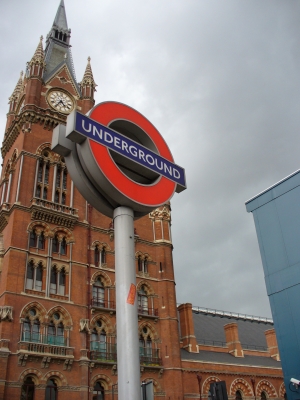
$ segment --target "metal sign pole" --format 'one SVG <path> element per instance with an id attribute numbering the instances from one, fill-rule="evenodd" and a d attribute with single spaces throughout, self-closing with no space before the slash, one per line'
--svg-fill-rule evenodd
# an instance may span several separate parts
<path id="1" fill-rule="evenodd" d="M 134 228 L 133 221 L 134 213 L 132 209 L 127 207 L 119 207 L 114 210 L 115 259 L 116 293 L 117 342 L 118 380 L 118 400 L 140 400 L 141 393 L 140 384 L 140 368 L 138 338 L 138 319 L 136 293 L 136 275 L 134 245 Z"/>

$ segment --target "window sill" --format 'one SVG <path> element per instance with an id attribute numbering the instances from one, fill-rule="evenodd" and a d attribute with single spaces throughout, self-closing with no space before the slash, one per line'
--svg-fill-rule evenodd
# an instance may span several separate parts
<path id="1" fill-rule="evenodd" d="M 67 295 L 51 294 L 50 293 L 50 298 L 57 299 L 57 300 L 61 300 L 65 301 L 68 300 L 68 296 Z"/>
<path id="2" fill-rule="evenodd" d="M 44 291 L 41 291 L 33 289 L 25 289 L 25 293 L 34 295 L 38 296 L 45 297 L 45 295 Z"/>

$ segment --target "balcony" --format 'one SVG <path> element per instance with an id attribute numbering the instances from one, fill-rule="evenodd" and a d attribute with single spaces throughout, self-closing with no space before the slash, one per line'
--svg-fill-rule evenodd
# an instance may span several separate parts
<path id="1" fill-rule="evenodd" d="M 103 343 L 91 342 L 91 349 L 90 356 L 91 360 L 101 362 L 112 362 L 112 363 L 117 361 L 117 349 L 115 344 L 111 344 L 109 345 L 105 343 Z"/>
<path id="2" fill-rule="evenodd" d="M 67 339 L 62 336 L 47 335 L 43 335 L 38 333 L 31 333 L 26 331 L 22 333 L 22 336 L 21 341 L 28 342 L 36 343 L 49 344 L 59 346 L 67 346 Z"/>
<path id="3" fill-rule="evenodd" d="M 78 219 L 78 210 L 74 208 L 64 205 L 46 200 L 39 198 L 35 197 L 30 201 L 32 202 L 31 209 L 32 219 L 42 220 L 51 223 L 58 225 L 64 226 L 72 229 L 75 223 Z"/>
<path id="4" fill-rule="evenodd" d="M 138 306 L 138 312 L 139 316 L 145 316 L 154 318 L 158 318 L 158 309 L 152 308 L 150 308 Z"/>
<path id="5" fill-rule="evenodd" d="M 145 365 L 146 366 L 148 365 L 155 366 L 153 365 L 160 366 L 162 365 L 162 361 L 160 357 L 159 356 L 159 349 L 156 349 L 144 347 L 139 347 L 140 361 L 141 365 Z"/>
<path id="6" fill-rule="evenodd" d="M 92 342 L 91 345 L 90 359 L 97 362 L 117 362 L 117 345 L 107 345 L 106 343 L 102 343 Z M 162 366 L 162 361 L 159 355 L 159 349 L 155 349 L 149 348 L 139 347 L 140 361 L 141 365 L 146 366 Z"/>
<path id="7" fill-rule="evenodd" d="M 112 301 L 105 300 L 101 298 L 97 298 L 93 297 L 91 300 L 91 306 L 93 309 L 102 310 L 107 310 L 115 312 L 116 308 L 115 303 L 116 302 Z"/>
<path id="8" fill-rule="evenodd" d="M 64 369 L 70 370 L 72 366 L 74 357 L 73 354 L 75 349 L 68 347 L 67 339 L 63 337 L 48 335 L 42 335 L 37 333 L 23 332 L 21 339 L 18 345 L 18 357 L 19 361 L 18 364 L 22 366 L 26 366 L 26 362 L 31 360 L 30 354 L 36 357 L 40 357 L 42 361 L 43 368 L 47 367 L 51 360 L 55 360 L 59 363 L 64 362 Z"/>

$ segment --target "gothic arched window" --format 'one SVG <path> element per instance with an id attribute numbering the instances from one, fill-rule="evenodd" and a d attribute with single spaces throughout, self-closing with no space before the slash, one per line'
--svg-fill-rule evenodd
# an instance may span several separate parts
<path id="1" fill-rule="evenodd" d="M 139 344 L 140 349 L 140 353 L 141 361 L 144 362 L 151 362 L 152 360 L 152 341 L 150 336 L 148 335 L 145 339 L 144 335 L 140 335 Z"/>
<path id="2" fill-rule="evenodd" d="M 143 258 L 139 255 L 138 258 L 138 270 L 139 272 L 148 273 L 148 259 L 147 257 Z"/>
<path id="3" fill-rule="evenodd" d="M 63 163 L 56 166 L 56 169 L 55 192 L 54 198 L 54 202 L 63 204 L 64 205 L 66 204 L 66 200 L 67 180 L 67 171 Z M 63 158 L 61 161 L 64 162 Z"/>
<path id="4" fill-rule="evenodd" d="M 36 186 L 35 197 L 40 198 L 42 197 L 45 201 L 47 199 L 48 191 L 49 178 L 49 174 L 50 168 L 49 161 L 43 158 L 41 158 L 38 163 L 37 170 L 37 179 Z M 42 154 L 42 157 L 48 157 L 49 155 L 49 149 L 45 149 Z"/>
<path id="5" fill-rule="evenodd" d="M 45 237 L 43 232 L 42 231 L 38 237 L 38 248 L 41 249 L 45 249 Z"/>
<path id="6" fill-rule="evenodd" d="M 66 255 L 67 251 L 67 245 L 66 240 L 64 237 L 60 243 L 60 251 L 59 251 L 61 255 Z"/>
<path id="7" fill-rule="evenodd" d="M 34 229 L 30 232 L 29 241 L 29 245 L 30 247 L 34 247 L 40 249 L 44 249 L 45 247 L 45 237 L 43 232 L 41 232 L 38 234 L 37 234 L 35 229 Z"/>
<path id="8" fill-rule="evenodd" d="M 34 231 L 33 229 L 30 233 L 30 241 L 29 246 L 32 247 L 36 247 L 37 245 L 37 237 L 35 229 Z"/>
<path id="9" fill-rule="evenodd" d="M 64 331 L 64 326 L 62 322 L 58 322 L 61 317 L 59 313 L 54 313 L 53 317 L 48 326 L 47 331 L 47 343 L 60 346 L 64 346 L 65 344 Z"/>
<path id="10" fill-rule="evenodd" d="M 27 342 L 31 342 L 40 343 L 40 322 L 36 311 L 35 308 L 33 308 L 29 310 L 28 315 L 24 318 L 22 326 L 22 331 L 21 340 Z"/>
<path id="11" fill-rule="evenodd" d="M 105 359 L 107 358 L 106 353 L 107 353 L 106 342 L 106 333 L 104 329 L 100 330 L 95 328 L 92 332 L 91 339 L 91 350 L 96 351 L 97 351 L 99 359 L 100 358 Z"/>
<path id="12" fill-rule="evenodd" d="M 104 246 L 101 251 L 101 264 L 107 263 L 106 262 L 106 250 Z"/>
<path id="13" fill-rule="evenodd" d="M 106 263 L 106 248 L 104 247 L 102 247 L 101 251 L 100 249 L 98 245 L 95 246 L 94 255 L 94 260 L 95 266 L 101 266 L 101 265 Z"/>
<path id="14" fill-rule="evenodd" d="M 43 266 L 41 262 L 35 268 L 34 263 L 32 259 L 27 265 L 26 280 L 26 289 L 32 289 L 41 291 L 42 290 L 43 270 Z"/>
<path id="15" fill-rule="evenodd" d="M 50 293 L 52 294 L 56 294 L 57 292 L 57 282 L 58 276 L 57 269 L 54 265 L 51 269 L 50 280 Z"/>
<path id="16" fill-rule="evenodd" d="M 56 234 L 52 241 L 52 252 L 57 253 L 59 252 L 59 242 L 58 237 Z"/>
<path id="17" fill-rule="evenodd" d="M 59 272 L 56 266 L 51 267 L 50 282 L 50 294 L 58 294 L 64 296 L 65 294 L 66 277 L 66 273 L 65 268 L 61 268 Z"/>
<path id="18" fill-rule="evenodd" d="M 35 385 L 33 380 L 32 377 L 27 377 L 24 381 L 24 382 L 21 388 L 21 395 L 20 400 L 33 400 L 34 398 Z"/>
<path id="19" fill-rule="evenodd" d="M 100 382 L 96 382 L 93 389 L 93 400 L 103 400 L 105 399 L 104 394 L 104 389 Z"/>
<path id="20" fill-rule="evenodd" d="M 42 289 L 43 271 L 43 267 L 42 263 L 39 263 L 35 271 L 35 277 L 34 286 L 35 290 L 37 290 L 41 291 Z"/>
<path id="21" fill-rule="evenodd" d="M 58 398 L 58 394 L 57 385 L 54 379 L 49 379 L 47 382 L 47 384 L 45 392 L 45 400 L 57 400 Z"/>
<path id="22" fill-rule="evenodd" d="M 105 307 L 105 288 L 103 282 L 102 282 L 100 277 L 99 276 L 95 282 L 94 281 L 93 288 L 93 305 L 97 307 Z"/>
<path id="23" fill-rule="evenodd" d="M 26 283 L 26 289 L 33 289 L 34 276 L 35 272 L 34 269 L 34 262 L 32 261 L 30 261 L 27 265 Z"/>
<path id="24" fill-rule="evenodd" d="M 65 295 L 66 276 L 66 273 L 64 268 L 62 268 L 59 274 L 59 288 L 58 293 L 61 295 Z"/>
<path id="25" fill-rule="evenodd" d="M 143 314 L 149 314 L 148 303 L 148 299 L 147 294 L 145 290 L 145 286 L 143 285 L 139 291 L 138 294 L 138 313 Z"/>
<path id="26" fill-rule="evenodd" d="M 67 242 L 65 237 L 64 237 L 60 240 L 59 241 L 58 235 L 55 235 L 52 241 L 52 252 L 54 253 L 58 253 L 62 255 L 66 255 L 67 253 Z"/>
<path id="27" fill-rule="evenodd" d="M 99 265 L 100 257 L 100 253 L 99 248 L 100 247 L 96 246 L 94 252 L 94 262 L 97 267 Z"/>

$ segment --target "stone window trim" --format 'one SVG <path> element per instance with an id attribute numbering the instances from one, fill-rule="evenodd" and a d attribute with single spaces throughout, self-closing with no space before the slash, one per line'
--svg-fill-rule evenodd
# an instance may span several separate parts
<path id="1" fill-rule="evenodd" d="M 152 261 L 152 259 L 149 255 L 148 253 L 136 252 L 135 256 L 137 261 L 137 269 L 138 273 L 143 275 L 148 276 L 149 275 L 149 271 L 148 266 L 150 261 Z"/>
<path id="2" fill-rule="evenodd" d="M 95 266 L 100 268 L 102 267 L 106 267 L 107 263 L 107 253 L 112 250 L 111 249 L 109 245 L 107 243 L 101 242 L 97 240 L 93 242 L 90 248 L 90 249 L 93 253 L 93 258 L 94 264 Z"/>

